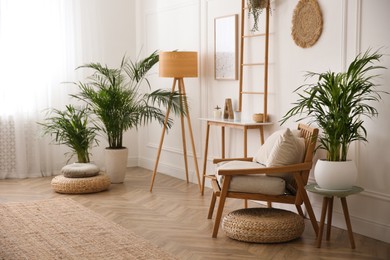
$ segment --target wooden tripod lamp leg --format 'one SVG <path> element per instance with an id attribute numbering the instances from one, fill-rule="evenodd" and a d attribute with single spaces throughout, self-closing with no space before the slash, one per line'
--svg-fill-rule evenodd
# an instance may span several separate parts
<path id="1" fill-rule="evenodd" d="M 182 99 L 187 118 L 190 136 L 191 138 L 192 148 L 198 183 L 200 191 L 202 192 L 202 186 L 200 178 L 194 141 L 192 129 L 186 96 L 183 78 L 175 78 L 173 83 L 172 90 L 172 94 L 175 90 L 176 82 L 178 82 L 179 93 L 183 95 Z M 154 169 L 151 182 L 150 191 L 151 193 L 152 191 L 156 174 L 161 153 L 163 143 L 164 139 L 171 106 L 169 105 L 167 110 L 166 115 L 164 122 L 164 126 L 162 132 L 156 160 Z M 183 115 L 181 117 L 182 137 L 183 141 L 184 157 L 186 171 L 187 183 L 188 181 L 188 167 L 187 156 L 185 136 L 184 119 Z"/>
<path id="2" fill-rule="evenodd" d="M 169 118 L 170 108 L 171 107 L 169 103 L 167 110 L 164 122 L 164 127 L 163 127 L 158 150 L 157 156 L 151 182 L 150 188 L 150 192 L 152 192 L 153 187 L 155 178 L 157 171 L 159 161 L 161 153 L 161 151 L 165 135 L 167 123 Z M 172 94 L 175 90 L 177 80 L 176 77 L 173 82 L 172 89 Z"/>
<path id="3" fill-rule="evenodd" d="M 206 136 L 205 147 L 204 155 L 203 170 L 202 186 L 201 195 L 204 195 L 205 182 L 206 174 L 207 168 L 206 170 L 207 164 L 207 160 L 208 148 L 209 136 L 210 126 L 207 122 Z"/>
<path id="4" fill-rule="evenodd" d="M 187 153 L 187 148 L 186 143 L 185 132 L 184 115 L 182 114 L 180 115 L 181 125 L 182 136 L 183 152 L 185 168 L 186 180 L 188 184 L 189 182 L 188 166 Z M 182 94 L 182 96 L 180 96 L 180 105 L 182 109 L 183 103 L 186 100 L 182 100 L 186 97 L 183 96 L 181 83 L 180 78 L 179 81 L 179 93 Z M 187 111 L 186 112 L 187 114 Z"/>
<path id="5" fill-rule="evenodd" d="M 198 165 L 196 152 L 194 139 L 192 129 L 190 115 L 187 102 L 186 93 L 185 89 L 184 82 L 183 78 L 179 78 L 179 90 L 182 95 L 183 93 L 184 103 L 188 125 L 189 131 L 192 147 L 193 156 L 196 174 L 197 176 L 198 184 L 201 194 L 202 192 L 202 186 L 199 173 L 199 169 Z"/>

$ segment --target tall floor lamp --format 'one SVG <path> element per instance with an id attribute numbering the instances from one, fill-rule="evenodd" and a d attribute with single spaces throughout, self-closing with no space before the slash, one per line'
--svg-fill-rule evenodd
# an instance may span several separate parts
<path id="1" fill-rule="evenodd" d="M 198 77 L 198 65 L 197 52 L 160 52 L 159 57 L 159 77 L 167 77 L 174 78 L 172 88 L 172 92 L 174 92 L 177 84 L 178 85 L 178 89 L 182 99 L 180 103 L 185 106 L 184 107 L 186 114 L 188 125 L 191 142 L 195 168 L 197 176 L 199 188 L 201 192 L 201 185 L 196 153 L 191 123 L 183 77 Z M 150 187 L 150 192 L 152 192 L 154 182 L 157 171 L 159 161 L 166 130 L 166 125 L 169 117 L 170 107 L 168 107 L 161 136 L 160 142 Z M 181 124 L 184 159 L 187 183 L 189 182 L 188 177 L 188 166 L 186 144 L 184 120 L 184 116 L 181 114 Z"/>

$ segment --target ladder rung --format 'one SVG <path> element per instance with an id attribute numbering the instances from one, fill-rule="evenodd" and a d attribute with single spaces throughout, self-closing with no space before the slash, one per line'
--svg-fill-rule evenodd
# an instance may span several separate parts
<path id="1" fill-rule="evenodd" d="M 263 63 L 245 63 L 240 65 L 244 66 L 260 66 L 265 64 Z"/>
<path id="2" fill-rule="evenodd" d="M 244 38 L 246 38 L 259 37 L 267 35 L 264 33 L 261 33 L 259 34 L 245 35 L 241 36 Z"/>
<path id="3" fill-rule="evenodd" d="M 264 92 L 260 92 L 246 91 L 241 91 L 241 94 L 264 94 Z"/>

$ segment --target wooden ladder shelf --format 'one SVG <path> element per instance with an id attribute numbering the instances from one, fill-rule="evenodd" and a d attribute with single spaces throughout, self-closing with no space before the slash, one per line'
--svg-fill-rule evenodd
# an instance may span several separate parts
<path id="1" fill-rule="evenodd" d="M 268 114 L 267 108 L 268 104 L 268 78 L 269 40 L 269 25 L 270 5 L 270 1 L 268 1 L 267 6 L 264 11 L 265 11 L 265 33 L 260 33 L 248 35 L 245 34 L 245 21 L 248 17 L 247 12 L 249 11 L 246 5 L 246 0 L 242 0 L 241 9 L 241 26 L 240 49 L 240 56 L 239 91 L 239 103 L 238 110 L 242 112 L 242 98 L 244 94 L 250 95 L 254 94 L 259 95 L 263 95 L 263 101 L 264 105 L 263 110 L 263 122 L 267 122 Z M 252 67 L 255 66 L 264 66 L 264 76 L 263 89 L 259 91 L 250 91 L 244 90 L 243 84 L 244 72 L 244 67 Z M 264 55 L 264 62 L 248 63 L 244 63 L 244 54 L 245 40 L 250 40 L 258 37 L 263 37 L 265 42 Z"/>

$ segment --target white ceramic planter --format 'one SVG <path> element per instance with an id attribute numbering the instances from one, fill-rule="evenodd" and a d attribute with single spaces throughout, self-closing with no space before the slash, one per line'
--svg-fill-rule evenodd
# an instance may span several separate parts
<path id="1" fill-rule="evenodd" d="M 124 149 L 106 149 L 105 152 L 105 161 L 106 173 L 111 180 L 111 183 L 123 183 L 125 176 L 127 165 L 128 149 L 126 148 L 122 148 Z"/>
<path id="2" fill-rule="evenodd" d="M 332 190 L 347 190 L 351 188 L 355 184 L 357 176 L 357 169 L 355 163 L 352 161 L 334 161 L 318 160 L 315 167 L 314 172 L 315 179 L 319 187 L 323 189 Z"/>

